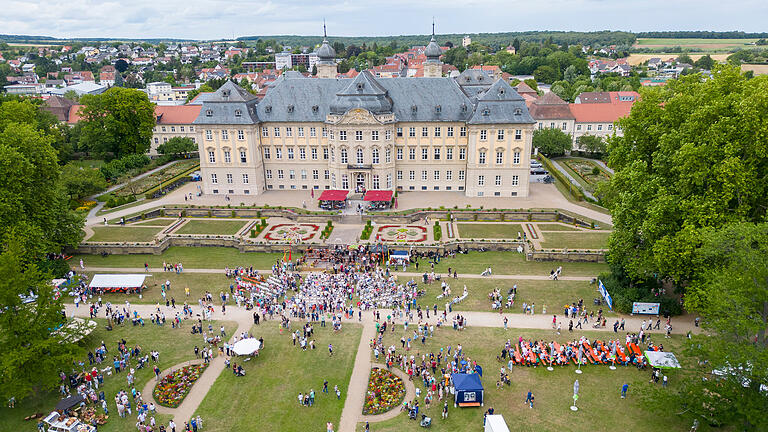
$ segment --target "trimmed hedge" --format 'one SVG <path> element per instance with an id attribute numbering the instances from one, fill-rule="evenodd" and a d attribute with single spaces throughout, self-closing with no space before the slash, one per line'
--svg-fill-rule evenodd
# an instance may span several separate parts
<path id="1" fill-rule="evenodd" d="M 361 234 L 360 239 L 363 240 L 368 240 L 370 237 L 372 233 L 373 228 L 372 225 L 371 220 L 368 220 L 365 225 Z"/>
<path id="2" fill-rule="evenodd" d="M 552 163 L 549 159 L 542 155 L 538 155 L 539 159 L 546 168 L 549 173 L 564 185 L 568 187 L 571 194 L 573 198 L 579 201 L 583 201 L 586 198 L 581 189 L 573 185 Z"/>
<path id="3" fill-rule="evenodd" d="M 436 241 L 440 241 L 440 240 L 442 236 L 442 230 L 439 221 L 435 221 L 435 223 L 433 227 L 433 233 L 435 242 Z"/>

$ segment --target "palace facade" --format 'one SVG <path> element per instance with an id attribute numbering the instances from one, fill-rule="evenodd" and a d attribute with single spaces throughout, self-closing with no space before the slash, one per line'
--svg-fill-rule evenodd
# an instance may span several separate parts
<path id="1" fill-rule="evenodd" d="M 425 51 L 427 61 L 424 78 L 376 78 L 366 70 L 353 78 L 336 78 L 335 52 L 326 39 L 318 50 L 317 78 L 309 78 L 291 71 L 282 74 L 261 100 L 229 81 L 203 102 L 199 115 L 194 122 L 200 154 L 204 194 L 253 195 L 269 190 L 382 189 L 401 191 L 457 191 L 469 196 L 528 196 L 532 133 L 536 123 L 529 113 L 524 99 L 504 80 L 494 80 L 481 70 L 467 70 L 455 79 L 441 77 L 440 49 L 433 38 Z"/>

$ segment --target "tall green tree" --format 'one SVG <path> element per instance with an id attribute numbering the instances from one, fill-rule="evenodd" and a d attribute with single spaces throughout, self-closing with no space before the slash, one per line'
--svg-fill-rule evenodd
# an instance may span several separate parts
<path id="1" fill-rule="evenodd" d="M 28 396 L 51 389 L 59 381 L 58 372 L 81 354 L 81 348 L 75 344 L 65 342 L 75 337 L 82 329 L 68 329 L 65 325 L 60 332 L 51 332 L 65 322 L 62 313 L 62 301 L 54 299 L 49 274 L 40 271 L 36 265 L 25 262 L 24 257 L 26 253 L 20 244 L 13 242 L 0 254 L 0 305 L 4 313 L 0 313 L 0 343 L 4 347 L 0 352 L 0 396 L 6 400 L 12 396 L 20 400 Z M 27 295 L 31 292 L 38 296 L 36 302 L 24 304 L 18 294 Z"/>
<path id="2" fill-rule="evenodd" d="M 106 188 L 107 182 L 100 170 L 80 167 L 72 163 L 68 163 L 62 168 L 61 177 L 61 181 L 64 188 L 71 199 L 77 199 L 84 198 L 102 191 Z"/>
<path id="3" fill-rule="evenodd" d="M 165 155 L 170 155 L 178 157 L 198 150 L 198 146 L 190 138 L 184 137 L 173 137 L 166 142 L 159 145 L 157 149 L 158 153 Z"/>
<path id="4" fill-rule="evenodd" d="M 607 257 L 613 268 L 625 272 L 633 280 L 656 278 L 683 284 L 701 271 L 694 259 L 697 248 L 701 245 L 704 230 L 733 222 L 765 220 L 768 209 L 768 138 L 768 77 L 746 78 L 734 67 L 715 67 L 713 79 L 704 80 L 698 73 L 671 82 L 662 89 L 645 90 L 629 116 L 618 121 L 624 135 L 609 139 L 608 163 L 616 172 L 602 195 L 613 216 L 614 230 L 609 240 L 610 253 Z"/>
<path id="5" fill-rule="evenodd" d="M 605 153 L 607 146 L 606 142 L 602 137 L 594 135 L 583 135 L 578 138 L 578 144 L 580 148 L 588 152 L 592 153 L 601 154 Z"/>
<path id="6" fill-rule="evenodd" d="M 81 97 L 82 137 L 92 150 L 98 154 L 119 157 L 130 154 L 143 154 L 149 150 L 152 131 L 155 124 L 154 106 L 149 100 L 145 93 L 135 89 L 113 87 L 99 95 L 85 95 Z"/>
<path id="7" fill-rule="evenodd" d="M 768 224 L 735 223 L 720 228 L 704 230 L 703 242 L 695 257 L 705 268 L 692 284 L 696 287 L 687 297 L 686 305 L 701 315 L 705 333 L 694 336 L 685 353 L 698 361 L 677 378 L 680 384 L 675 391 L 657 391 L 650 394 L 649 403 L 673 405 L 678 412 L 688 412 L 708 423 L 716 425 L 733 426 L 738 430 L 751 431 L 763 430 L 768 423 L 768 393 L 761 389 L 761 385 L 768 385 L 768 339 L 765 332 L 768 327 Z"/>
<path id="8" fill-rule="evenodd" d="M 82 238 L 82 218 L 69 209 L 67 197 L 59 179 L 60 171 L 56 152 L 52 146 L 53 139 L 37 130 L 32 125 L 23 123 L 10 123 L 0 133 L 0 182 L 0 249 L 4 249 L 12 240 L 21 245 L 26 260 L 38 259 L 48 252 L 59 252 L 63 246 L 76 246 Z"/>
<path id="9" fill-rule="evenodd" d="M 570 136 L 557 128 L 535 129 L 532 140 L 533 146 L 539 149 L 539 152 L 549 157 L 560 156 L 572 148 L 572 140 Z"/>

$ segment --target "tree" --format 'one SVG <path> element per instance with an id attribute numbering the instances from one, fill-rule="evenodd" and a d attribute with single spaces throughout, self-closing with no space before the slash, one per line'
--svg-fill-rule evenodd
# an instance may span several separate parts
<path id="1" fill-rule="evenodd" d="M 556 128 L 548 128 L 544 129 L 538 129 L 534 131 L 533 138 L 533 147 L 537 147 L 541 153 L 550 157 L 563 155 L 564 153 L 572 148 L 572 140 L 569 135 Z"/>
<path id="2" fill-rule="evenodd" d="M 36 265 L 25 262 L 22 246 L 12 242 L 0 255 L 0 310 L 0 342 L 4 348 L 0 353 L 0 396 L 6 400 L 13 396 L 19 399 L 53 388 L 59 380 L 58 372 L 67 365 L 71 365 L 75 358 L 81 354 L 81 349 L 75 344 L 65 342 L 79 333 L 80 329 L 72 331 L 64 327 L 59 333 L 52 333 L 51 329 L 58 328 L 64 321 L 62 314 L 62 299 L 55 300 L 50 282 L 51 275 L 40 271 Z M 38 296 L 34 303 L 23 304 L 19 294 L 27 295 L 31 292 Z"/>
<path id="3" fill-rule="evenodd" d="M 63 95 L 64 98 L 76 103 L 78 103 L 80 97 L 76 91 L 72 90 L 67 90 Z"/>
<path id="4" fill-rule="evenodd" d="M 694 336 L 685 352 L 696 359 L 699 366 L 685 371 L 679 378 L 679 391 L 651 392 L 648 403 L 672 405 L 679 411 L 687 411 L 713 425 L 733 426 L 739 430 L 759 430 L 758 425 L 768 424 L 768 413 L 765 409 L 767 396 L 759 387 L 768 383 L 768 339 L 765 332 L 768 327 L 768 224 L 735 223 L 716 229 L 705 229 L 702 244 L 695 254 L 703 270 L 697 275 L 693 284 L 696 290 L 687 297 L 686 305 L 700 314 L 705 333 Z"/>
<path id="5" fill-rule="evenodd" d="M 715 63 L 715 62 L 709 54 L 708 54 L 701 57 L 697 60 L 695 61 L 694 66 L 700 69 L 711 70 Z"/>
<path id="6" fill-rule="evenodd" d="M 76 246 L 82 238 L 82 218 L 68 208 L 68 199 L 59 180 L 60 171 L 56 152 L 51 145 L 53 139 L 36 130 L 34 126 L 24 123 L 10 123 L 0 133 L 0 170 L 3 174 L 0 179 L 0 250 L 4 249 L 12 240 L 19 244 L 25 254 L 22 258 L 28 263 L 51 252 L 60 252 L 63 246 Z"/>
<path id="7" fill-rule="evenodd" d="M 107 183 L 101 171 L 97 169 L 88 169 L 69 163 L 62 168 L 61 179 L 64 188 L 71 199 L 77 199 L 84 198 L 102 191 L 106 188 Z"/>
<path id="8" fill-rule="evenodd" d="M 607 145 L 606 144 L 602 137 L 594 135 L 583 135 L 578 138 L 578 144 L 579 148 L 591 153 L 602 154 L 606 152 Z"/>
<path id="9" fill-rule="evenodd" d="M 618 121 L 624 135 L 609 138 L 608 163 L 616 171 L 602 196 L 613 217 L 614 230 L 609 240 L 610 251 L 607 258 L 613 269 L 618 269 L 636 281 L 652 278 L 684 285 L 702 270 L 693 258 L 705 235 L 705 229 L 715 229 L 732 222 L 753 222 L 765 220 L 768 207 L 768 148 L 765 140 L 755 139 L 768 133 L 768 77 L 764 76 L 748 79 L 735 67 L 715 66 L 712 79 L 704 80 L 698 73 L 673 81 L 663 88 L 644 91 L 642 99 L 634 104 L 630 115 Z"/>
<path id="10" fill-rule="evenodd" d="M 538 67 L 533 74 L 536 81 L 545 83 L 550 84 L 559 79 L 559 74 L 557 70 L 551 66 L 547 65 L 543 65 Z"/>
<path id="11" fill-rule="evenodd" d="M 178 157 L 198 150 L 198 146 L 189 138 L 183 137 L 173 137 L 166 142 L 158 146 L 157 150 L 159 154 L 167 155 L 171 155 Z"/>
<path id="12" fill-rule="evenodd" d="M 119 157 L 130 154 L 143 154 L 149 150 L 152 130 L 155 125 L 154 105 L 150 102 L 146 94 L 138 90 L 117 87 L 113 87 L 99 95 L 85 95 L 80 99 L 83 105 L 81 112 L 83 127 L 83 137 L 91 150 L 98 154 Z"/>
<path id="13" fill-rule="evenodd" d="M 115 68 L 118 72 L 123 73 L 128 69 L 129 65 L 126 60 L 122 59 L 118 59 L 115 63 Z"/>
<path id="14" fill-rule="evenodd" d="M 580 73 L 575 65 L 571 64 L 565 70 L 563 75 L 564 79 L 565 80 L 571 83 L 573 83 L 580 75 Z"/>
<path id="15" fill-rule="evenodd" d="M 536 79 L 534 79 L 528 78 L 530 79 L 525 79 L 524 82 L 530 87 L 538 92 L 538 84 Z"/>
<path id="16" fill-rule="evenodd" d="M 694 63 L 691 57 L 686 53 L 682 53 L 677 57 L 676 61 L 679 63 L 691 64 L 692 65 Z"/>

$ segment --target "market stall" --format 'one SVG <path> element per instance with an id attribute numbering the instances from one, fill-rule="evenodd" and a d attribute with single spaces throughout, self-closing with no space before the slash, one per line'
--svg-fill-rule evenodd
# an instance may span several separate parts
<path id="1" fill-rule="evenodd" d="M 142 274 L 96 274 L 93 278 L 89 286 L 94 293 L 140 293 L 144 284 L 146 275 Z"/>
<path id="2" fill-rule="evenodd" d="M 97 430 L 93 426 L 83 423 L 75 417 L 68 417 L 56 411 L 54 411 L 44 418 L 43 422 L 48 425 L 47 432 L 94 432 Z M 72 398 L 72 397 L 62 400 L 62 402 Z M 57 410 L 59 406 L 57 403 Z"/>
<path id="3" fill-rule="evenodd" d="M 349 191 L 343 190 L 324 190 L 321 194 L 319 198 L 319 207 L 326 210 L 341 209 L 346 207 L 346 201 Z"/>
<path id="4" fill-rule="evenodd" d="M 363 200 L 371 203 L 368 208 L 370 210 L 380 210 L 389 209 L 392 202 L 393 192 L 388 190 L 369 190 L 364 194 Z"/>

